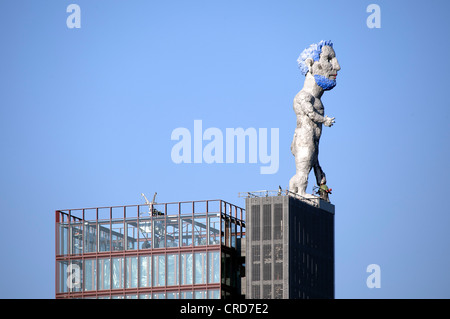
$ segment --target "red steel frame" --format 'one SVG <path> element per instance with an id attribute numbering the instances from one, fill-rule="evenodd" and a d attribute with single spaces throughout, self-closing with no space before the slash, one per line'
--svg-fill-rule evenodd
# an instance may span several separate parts
<path id="1" fill-rule="evenodd" d="M 84 268 L 84 259 L 92 259 L 121 257 L 142 256 L 165 255 L 173 253 L 189 253 L 218 251 L 221 257 L 222 252 L 233 252 L 231 245 L 231 236 L 229 226 L 222 230 L 222 221 L 228 219 L 233 219 L 235 222 L 234 226 L 240 225 L 240 231 L 235 230 L 236 238 L 241 238 L 245 237 L 245 222 L 244 209 L 222 200 L 205 200 L 201 201 L 174 202 L 154 205 L 159 206 L 164 205 L 164 214 L 165 218 L 174 214 L 168 215 L 168 205 L 178 205 L 178 217 L 185 217 L 190 215 L 181 212 L 181 205 L 192 203 L 192 220 L 195 221 L 194 217 L 196 216 L 195 207 L 196 203 L 206 203 L 206 211 L 196 212 L 204 214 L 220 213 L 220 244 L 212 245 L 194 246 L 194 231 L 192 231 L 192 244 L 189 246 L 182 246 L 180 241 L 178 247 L 166 247 L 166 243 L 163 248 L 139 249 L 139 243 L 140 239 L 138 230 L 137 249 L 129 250 L 124 246 L 122 251 L 112 251 L 112 223 L 113 219 L 112 212 L 113 208 L 123 208 L 123 224 L 127 219 L 126 213 L 127 208 L 136 207 L 137 215 L 130 218 L 137 218 L 137 225 L 139 225 L 140 213 L 140 207 L 149 205 L 137 205 L 102 207 L 78 209 L 59 210 L 55 211 L 55 298 L 70 298 L 105 297 L 160 293 L 187 292 L 193 292 L 197 290 L 218 289 L 221 294 L 221 290 L 229 290 L 221 282 L 215 283 L 150 287 L 125 288 L 113 289 L 86 291 L 82 287 L 81 291 L 58 293 L 59 285 L 59 275 L 58 262 L 74 260 L 82 260 Z M 95 236 L 99 236 L 98 226 L 99 218 L 99 209 L 110 209 L 109 221 L 111 234 L 109 237 L 110 243 L 110 251 L 98 252 L 98 240 L 95 252 L 83 252 L 80 254 L 71 254 L 63 255 L 59 254 L 60 250 L 59 225 L 65 218 L 70 229 L 70 223 L 76 220 L 81 221 L 84 228 L 85 216 L 86 210 L 96 210 L 95 223 L 97 231 Z M 220 206 L 220 211 L 209 211 L 210 202 L 218 202 Z M 81 218 L 72 215 L 72 211 L 81 211 Z M 83 249 L 85 243 L 84 239 L 85 233 L 83 228 L 82 237 Z M 126 275 L 125 271 L 126 267 L 124 261 L 124 279 Z M 69 253 L 70 251 L 69 243 L 67 243 Z M 167 274 L 167 263 L 165 263 L 166 271 Z M 137 269 L 139 279 L 139 267 Z M 112 276 L 112 270 L 109 275 Z"/>

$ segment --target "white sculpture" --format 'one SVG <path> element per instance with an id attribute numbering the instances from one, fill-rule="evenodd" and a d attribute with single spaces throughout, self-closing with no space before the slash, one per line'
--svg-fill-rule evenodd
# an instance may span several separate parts
<path id="1" fill-rule="evenodd" d="M 308 175 L 313 167 L 318 186 L 324 179 L 326 182 L 326 176 L 319 164 L 318 158 L 319 148 L 319 142 L 322 131 L 322 123 L 326 126 L 331 127 L 335 122 L 333 117 L 324 116 L 324 107 L 321 100 L 324 91 L 331 90 L 336 84 L 336 79 L 337 73 L 340 69 L 331 41 L 322 41 L 313 45 L 303 51 L 297 61 L 302 73 L 306 76 L 303 88 L 294 98 L 293 107 L 297 117 L 297 125 L 291 146 L 291 152 L 295 157 L 296 169 L 296 173 L 291 179 L 289 185 L 290 191 L 305 197 L 309 197 L 306 193 L 306 189 L 308 182 Z"/>

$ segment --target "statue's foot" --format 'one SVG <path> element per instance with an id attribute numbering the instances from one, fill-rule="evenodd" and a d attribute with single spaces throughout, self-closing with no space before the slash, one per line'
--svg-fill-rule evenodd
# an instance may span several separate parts
<path id="1" fill-rule="evenodd" d="M 293 193 L 298 195 L 303 198 L 310 199 L 315 199 L 319 198 L 318 196 L 311 194 L 309 194 L 305 192 L 294 192 L 290 191 Z"/>
<path id="2" fill-rule="evenodd" d="M 314 199 L 318 198 L 318 197 L 312 194 L 305 193 L 301 194 L 299 192 L 299 195 L 305 198 L 310 199 Z"/>

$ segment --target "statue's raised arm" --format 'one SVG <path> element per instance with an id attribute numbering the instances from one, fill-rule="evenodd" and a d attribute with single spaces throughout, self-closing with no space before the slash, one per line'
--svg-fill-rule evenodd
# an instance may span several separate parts
<path id="1" fill-rule="evenodd" d="M 340 69 L 331 41 L 322 41 L 313 45 L 303 51 L 297 61 L 300 69 L 305 77 L 304 86 L 294 99 L 293 107 L 297 118 L 297 125 L 291 147 L 291 151 L 295 157 L 296 169 L 296 173 L 291 179 L 289 185 L 290 191 L 305 196 L 309 173 L 313 167 L 318 186 L 326 179 L 325 174 L 321 168 L 318 160 L 319 144 L 323 125 L 330 127 L 335 123 L 335 118 L 324 115 L 324 107 L 321 101 L 323 93 L 335 87 L 337 74 Z"/>

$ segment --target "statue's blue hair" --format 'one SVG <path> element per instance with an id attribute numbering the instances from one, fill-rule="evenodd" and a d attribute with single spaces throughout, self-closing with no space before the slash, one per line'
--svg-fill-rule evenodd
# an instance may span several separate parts
<path id="1" fill-rule="evenodd" d="M 308 67 L 305 63 L 306 59 L 311 58 L 315 61 L 319 61 L 323 46 L 328 46 L 333 47 L 333 44 L 330 39 L 326 41 L 322 40 L 320 42 L 311 44 L 311 45 L 302 52 L 297 60 L 298 66 L 300 69 L 303 75 L 307 76 L 306 75 L 308 71 Z"/>

